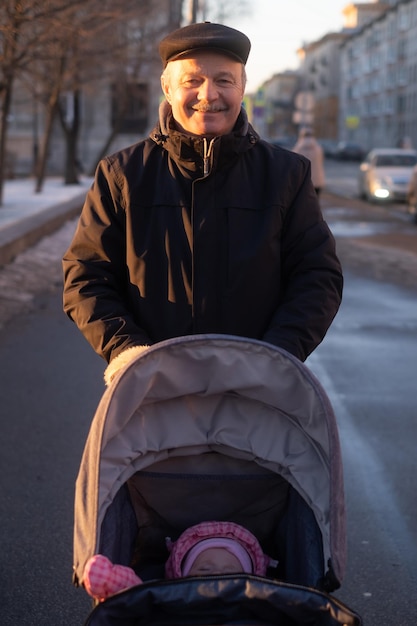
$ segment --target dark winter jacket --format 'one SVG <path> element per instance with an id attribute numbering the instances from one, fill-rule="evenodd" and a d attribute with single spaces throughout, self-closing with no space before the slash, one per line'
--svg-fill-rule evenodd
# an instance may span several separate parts
<path id="1" fill-rule="evenodd" d="M 170 127 L 170 112 L 165 112 L 149 138 L 102 160 L 98 167 L 94 183 L 87 196 L 74 238 L 64 258 L 64 309 L 96 351 L 109 362 L 127 347 L 152 343 L 172 337 L 200 333 L 224 333 L 261 339 L 284 348 L 302 360 L 321 342 L 339 307 L 342 289 L 342 276 L 333 237 L 322 217 L 310 177 L 310 165 L 305 158 L 260 140 L 242 112 L 233 133 L 215 138 L 212 144 L 203 138 L 187 136 Z"/>

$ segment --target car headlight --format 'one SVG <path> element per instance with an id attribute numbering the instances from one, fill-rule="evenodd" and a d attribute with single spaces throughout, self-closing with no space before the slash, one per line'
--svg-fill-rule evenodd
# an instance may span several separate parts
<path id="1" fill-rule="evenodd" d="M 376 178 L 375 181 L 373 193 L 374 196 L 379 199 L 385 199 L 390 196 L 391 182 L 388 177 L 382 177 L 380 178 Z"/>
<path id="2" fill-rule="evenodd" d="M 376 188 L 374 192 L 375 197 L 381 199 L 385 199 L 389 197 L 390 193 L 388 189 L 384 188 Z"/>

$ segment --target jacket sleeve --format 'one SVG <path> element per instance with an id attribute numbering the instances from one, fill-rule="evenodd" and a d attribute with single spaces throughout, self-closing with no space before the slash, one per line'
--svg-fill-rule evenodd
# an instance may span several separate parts
<path id="1" fill-rule="evenodd" d="M 283 289 L 279 304 L 264 335 L 264 340 L 285 349 L 303 362 L 322 341 L 338 310 L 342 299 L 343 279 L 341 266 L 336 253 L 334 238 L 322 215 L 317 197 L 310 179 L 310 168 L 308 167 L 303 181 L 291 204 L 287 208 L 282 231 L 282 273 Z"/>
<path id="2" fill-rule="evenodd" d="M 94 182 L 87 195 L 73 239 L 63 258 L 64 284 L 63 298 L 64 310 L 73 321 L 96 352 L 108 362 L 124 350 L 133 346 L 151 344 L 145 332 L 132 317 L 127 304 L 127 294 L 123 291 L 126 280 L 125 212 L 122 205 L 122 193 L 116 182 L 116 177 L 112 175 L 110 162 L 104 159 L 98 166 Z"/>

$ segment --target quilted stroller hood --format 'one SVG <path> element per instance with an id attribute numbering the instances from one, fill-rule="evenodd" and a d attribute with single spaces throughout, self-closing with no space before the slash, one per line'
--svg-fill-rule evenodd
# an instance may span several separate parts
<path id="1" fill-rule="evenodd" d="M 345 515 L 341 455 L 336 422 L 330 402 L 320 383 L 305 365 L 285 351 L 264 342 L 223 335 L 196 335 L 167 340 L 151 347 L 126 366 L 103 395 L 91 425 L 84 451 L 76 484 L 74 538 L 74 582 L 80 585 L 87 560 L 101 550 L 103 521 L 121 489 L 132 476 L 172 457 L 197 456 L 208 451 L 251 460 L 258 466 L 283 477 L 312 511 L 321 535 L 325 576 L 332 579 L 326 590 L 337 588 L 343 579 L 345 564 Z"/>

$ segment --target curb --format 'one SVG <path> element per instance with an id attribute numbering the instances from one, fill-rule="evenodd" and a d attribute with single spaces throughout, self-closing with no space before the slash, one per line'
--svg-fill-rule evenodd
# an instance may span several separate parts
<path id="1" fill-rule="evenodd" d="M 79 215 L 81 211 L 85 198 L 85 191 L 69 200 L 59 203 L 28 217 L 5 228 L 0 231 L 0 267 L 1 267 L 12 261 L 17 255 L 35 244 L 43 237 L 53 233 L 63 224 L 70 219 Z"/>

